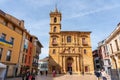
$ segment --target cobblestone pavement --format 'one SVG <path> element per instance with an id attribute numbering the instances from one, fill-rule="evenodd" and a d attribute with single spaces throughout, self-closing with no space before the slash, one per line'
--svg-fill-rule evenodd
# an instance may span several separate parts
<path id="1" fill-rule="evenodd" d="M 56 77 L 54 77 L 50 74 L 47 76 L 44 75 L 40 76 L 41 75 L 36 76 L 36 80 L 97 80 L 96 76 L 94 75 L 71 75 L 67 74 L 63 75 L 56 75 Z M 8 78 L 5 80 L 22 80 L 20 77 L 18 78 Z M 106 79 L 109 80 L 111 79 Z M 102 80 L 101 78 L 100 80 Z"/>
<path id="2" fill-rule="evenodd" d="M 4 80 L 22 80 L 22 78 L 20 77 L 18 78 L 8 78 Z"/>
<path id="3" fill-rule="evenodd" d="M 91 80 L 89 79 L 93 80 L 96 80 L 96 77 L 93 75 L 83 75 L 85 76 L 79 75 L 71 75 L 65 74 L 67 75 L 57 75 L 56 77 L 52 77 L 52 75 L 48 75 L 47 77 L 45 76 L 37 76 L 36 79 L 39 80 Z"/>

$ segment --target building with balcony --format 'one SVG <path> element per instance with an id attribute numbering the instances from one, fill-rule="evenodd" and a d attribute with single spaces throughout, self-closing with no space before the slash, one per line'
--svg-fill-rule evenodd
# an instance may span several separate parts
<path id="1" fill-rule="evenodd" d="M 100 55 L 101 67 L 102 65 L 101 70 L 102 68 L 105 69 L 106 73 L 110 75 L 111 75 L 111 69 L 110 56 L 109 56 L 107 44 L 106 45 L 105 40 L 104 40 L 98 43 L 98 50 Z"/>
<path id="2" fill-rule="evenodd" d="M 49 57 L 46 57 L 46 58 L 39 60 L 38 64 L 39 62 L 39 68 L 38 66 L 39 72 L 40 73 L 46 73 L 44 72 L 48 71 L 48 65 Z"/>
<path id="3" fill-rule="evenodd" d="M 120 23 L 119 23 L 113 32 L 104 40 L 98 43 L 98 48 L 96 49 L 100 52 L 97 52 L 100 54 L 101 58 L 101 64 L 102 68 L 104 68 L 106 72 L 110 75 L 112 80 L 115 79 L 116 80 L 120 80 Z"/>
<path id="4" fill-rule="evenodd" d="M 110 57 L 111 65 L 112 65 L 111 68 L 111 74 L 116 80 L 120 80 L 120 23 L 119 23 L 113 32 L 106 38 L 106 42 L 108 50 L 108 53 Z"/>
<path id="5" fill-rule="evenodd" d="M 39 56 L 41 53 L 41 48 L 43 48 L 42 44 L 40 42 L 37 37 L 34 36 L 34 44 L 33 49 L 33 53 L 32 57 L 33 55 L 32 59 L 32 63 L 31 72 L 36 72 L 36 75 L 38 73 L 39 69 L 38 70 L 39 64 Z"/>
<path id="6" fill-rule="evenodd" d="M 42 44 L 40 42 L 37 37 L 32 35 L 25 29 L 24 25 L 24 21 L 22 20 L 20 20 L 0 10 L 0 62 L 6 65 L 7 65 L 7 70 L 6 75 L 7 77 L 20 76 L 22 71 L 23 70 L 30 69 L 31 73 L 34 69 L 37 69 L 38 67 L 39 54 L 41 53 Z"/>
<path id="7" fill-rule="evenodd" d="M 24 31 L 23 40 L 22 39 L 21 50 L 19 60 L 17 70 L 18 68 L 17 76 L 21 75 L 21 74 L 23 70 L 26 71 L 27 71 L 28 68 L 32 74 L 33 71 L 34 72 L 36 72 L 37 74 L 38 68 L 38 64 L 39 56 L 41 52 L 41 48 L 44 47 L 42 45 L 36 36 L 32 35 L 26 31 Z"/>
<path id="8" fill-rule="evenodd" d="M 14 76 L 17 70 L 16 68 L 19 60 L 19 55 L 22 42 L 22 38 L 24 30 L 24 22 L 23 20 L 19 20 L 12 16 L 0 10 L 0 62 L 6 65 L 7 65 L 7 71 L 6 76 Z"/>
<path id="9" fill-rule="evenodd" d="M 49 56 L 48 71 L 50 74 L 54 70 L 61 73 L 67 73 L 68 71 L 72 71 L 73 73 L 84 74 L 84 73 L 87 74 L 93 74 L 94 72 L 93 60 L 92 53 L 90 37 L 90 33 L 92 32 L 86 31 L 61 31 L 61 24 L 62 16 L 61 12 L 58 11 L 56 7 L 55 11 L 51 12 L 50 15 L 50 30 L 49 35 L 50 33 L 49 46 Z"/>
<path id="10" fill-rule="evenodd" d="M 100 57 L 98 49 L 97 49 L 92 52 L 93 54 L 94 68 L 94 70 L 97 71 L 101 70 L 102 66 L 101 65 L 101 59 L 100 58 L 102 57 Z"/>

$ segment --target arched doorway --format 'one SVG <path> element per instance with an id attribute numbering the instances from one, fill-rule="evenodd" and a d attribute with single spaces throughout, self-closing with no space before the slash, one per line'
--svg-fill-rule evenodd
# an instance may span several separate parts
<path id="1" fill-rule="evenodd" d="M 115 79 L 116 80 L 118 79 L 119 80 L 119 74 L 118 69 L 116 56 L 112 56 L 111 61 L 112 59 L 112 67 L 111 74 Z"/>
<path id="2" fill-rule="evenodd" d="M 72 57 L 68 57 L 66 61 L 66 71 L 69 72 L 71 71 L 72 73 L 73 62 L 73 58 Z"/>

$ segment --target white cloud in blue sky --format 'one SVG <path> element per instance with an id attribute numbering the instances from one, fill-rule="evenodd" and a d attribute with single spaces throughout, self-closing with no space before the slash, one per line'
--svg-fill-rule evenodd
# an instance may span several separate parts
<path id="1" fill-rule="evenodd" d="M 48 55 L 49 39 L 49 27 L 50 29 L 49 22 L 49 14 L 51 10 L 54 10 L 56 3 L 58 8 L 61 11 L 62 15 L 62 30 L 67 30 L 88 31 L 92 31 L 91 36 L 92 47 L 93 51 L 97 46 L 97 44 L 100 40 L 101 41 L 107 37 L 115 28 L 116 26 L 120 21 L 120 9 L 119 11 L 120 5 L 120 0 L 0 0 L 0 9 L 7 13 L 12 15 L 21 20 L 24 20 L 25 22 L 25 28 L 32 34 L 37 36 L 44 47 L 42 50 L 42 54 L 39 56 L 42 58 Z"/>

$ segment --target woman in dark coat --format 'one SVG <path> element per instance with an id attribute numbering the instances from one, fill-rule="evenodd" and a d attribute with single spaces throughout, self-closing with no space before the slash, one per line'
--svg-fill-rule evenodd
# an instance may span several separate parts
<path id="1" fill-rule="evenodd" d="M 27 70 L 26 75 L 26 80 L 29 80 L 30 72 L 31 71 Z"/>

